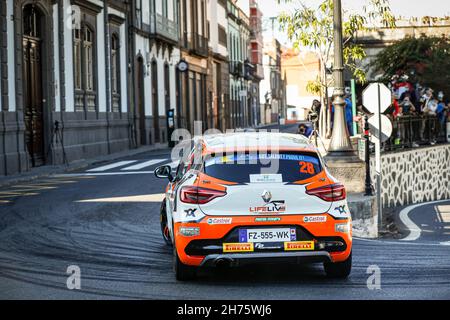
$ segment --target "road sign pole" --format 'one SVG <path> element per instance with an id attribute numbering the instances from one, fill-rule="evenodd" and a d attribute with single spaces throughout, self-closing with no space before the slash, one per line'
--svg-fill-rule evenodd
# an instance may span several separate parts
<path id="1" fill-rule="evenodd" d="M 381 113 L 381 91 L 380 84 L 378 84 L 378 111 L 376 115 L 378 118 L 379 129 L 378 132 L 379 132 L 377 141 L 376 146 L 376 164 L 377 186 L 377 197 L 378 219 L 378 226 L 379 224 L 378 230 L 381 231 L 383 223 L 382 216 L 381 189 L 382 174 L 381 171 L 381 142 L 382 136 Z"/>
<path id="2" fill-rule="evenodd" d="M 377 221 L 379 225 L 379 232 L 382 228 L 383 216 L 382 208 L 381 193 L 382 174 L 381 169 L 381 143 L 387 140 L 392 133 L 392 125 L 387 117 L 381 114 L 392 104 L 391 92 L 388 87 L 381 83 L 372 83 L 363 91 L 363 101 L 364 105 L 374 116 L 369 119 L 369 124 L 373 129 L 374 131 L 371 138 L 373 143 L 375 144 L 375 169 L 377 188 L 377 197 L 378 217 Z M 384 123 L 382 128 L 383 121 Z"/>
<path id="3" fill-rule="evenodd" d="M 364 118 L 365 122 L 364 126 L 365 148 L 365 163 L 366 167 L 365 188 L 365 196 L 372 196 L 373 194 L 372 189 L 372 185 L 370 171 L 370 153 L 369 142 L 370 144 L 369 135 L 369 128 L 368 117 L 366 114 Z"/>
<path id="4" fill-rule="evenodd" d="M 354 118 L 356 115 L 356 86 L 355 79 L 351 79 L 351 85 L 352 103 L 352 112 Z M 358 134 L 357 133 L 357 122 L 355 122 L 352 118 L 353 130 L 354 135 Z"/>

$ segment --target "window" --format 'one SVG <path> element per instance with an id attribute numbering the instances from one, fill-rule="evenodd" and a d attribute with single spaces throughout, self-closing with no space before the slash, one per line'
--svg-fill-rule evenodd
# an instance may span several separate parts
<path id="1" fill-rule="evenodd" d="M 80 90 L 82 89 L 82 67 L 81 46 L 81 30 L 75 28 L 74 33 L 74 75 L 75 89 Z"/>
<path id="2" fill-rule="evenodd" d="M 89 91 L 94 91 L 94 77 L 93 54 L 93 33 L 89 28 L 85 28 L 84 39 L 83 48 L 84 46 L 84 62 L 85 68 L 86 84 L 85 89 Z"/>
<path id="3" fill-rule="evenodd" d="M 137 0 L 136 3 L 136 16 L 135 14 L 136 22 L 136 26 L 137 28 L 141 28 L 142 22 L 142 9 L 141 0 Z"/>
<path id="4" fill-rule="evenodd" d="M 111 62 L 110 60 L 111 66 L 111 81 L 112 103 L 112 112 L 120 112 L 120 107 L 121 103 L 120 98 L 120 44 L 119 37 L 117 33 L 113 33 L 111 37 Z"/>
<path id="5" fill-rule="evenodd" d="M 265 154 L 263 153 L 252 153 L 242 154 L 236 153 L 232 155 L 222 156 L 211 156 L 206 159 L 204 163 L 204 172 L 208 175 L 215 178 L 223 180 L 241 183 L 250 183 L 250 175 L 257 175 L 262 173 L 281 174 L 282 182 L 293 182 L 308 179 L 320 173 L 322 169 L 319 159 L 315 153 L 292 153 L 284 152 L 282 153 Z M 273 165 L 271 161 L 277 161 L 279 165 Z"/>
<path id="6" fill-rule="evenodd" d="M 167 1 L 169 0 L 162 0 L 162 13 L 165 18 L 169 17 L 168 16 L 168 5 Z"/>
<path id="7" fill-rule="evenodd" d="M 96 112 L 96 79 L 95 74 L 96 70 L 95 51 L 95 31 L 87 25 L 86 21 L 95 22 L 95 17 L 83 15 L 85 20 L 81 21 L 79 29 L 73 29 L 73 59 L 74 77 L 75 99 L 75 111 L 81 111 Z"/>

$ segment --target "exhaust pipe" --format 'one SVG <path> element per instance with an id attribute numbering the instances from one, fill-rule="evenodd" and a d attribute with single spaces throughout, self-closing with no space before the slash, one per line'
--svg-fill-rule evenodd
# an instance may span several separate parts
<path id="1" fill-rule="evenodd" d="M 233 261 L 232 259 L 228 258 L 219 258 L 215 260 L 215 266 L 221 268 L 226 267 L 230 267 Z"/>

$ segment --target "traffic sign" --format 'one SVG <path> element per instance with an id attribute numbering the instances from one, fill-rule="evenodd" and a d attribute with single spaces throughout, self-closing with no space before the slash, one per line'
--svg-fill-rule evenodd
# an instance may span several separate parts
<path id="1" fill-rule="evenodd" d="M 363 92 L 363 103 L 364 107 L 368 109 L 372 113 L 381 113 L 385 112 L 388 107 L 392 104 L 392 100 L 391 93 L 390 89 L 382 83 L 371 83 Z"/>
<path id="2" fill-rule="evenodd" d="M 371 143 L 375 143 L 374 139 L 380 139 L 382 143 L 383 142 L 387 141 L 390 137 L 392 134 L 393 129 L 391 121 L 388 117 L 384 115 L 380 115 L 380 119 L 379 120 L 377 116 L 374 116 L 370 117 L 368 121 L 369 125 L 369 129 L 372 136 L 371 137 Z M 379 125 L 381 121 L 381 129 L 380 131 Z M 380 135 L 381 132 L 381 137 Z"/>
<path id="3" fill-rule="evenodd" d="M 389 119 L 382 114 L 392 103 L 392 97 L 390 89 L 381 83 L 371 83 L 363 92 L 363 104 L 370 112 L 374 114 L 369 121 L 369 127 L 373 134 L 371 140 L 375 145 L 375 171 L 377 182 L 377 196 L 378 218 L 379 225 L 382 226 L 382 215 L 381 190 L 382 173 L 381 170 L 381 143 L 389 138 L 392 133 L 392 125 Z"/>

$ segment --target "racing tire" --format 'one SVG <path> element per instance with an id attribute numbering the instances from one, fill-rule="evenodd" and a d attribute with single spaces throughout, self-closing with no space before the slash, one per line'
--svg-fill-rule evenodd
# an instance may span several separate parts
<path id="1" fill-rule="evenodd" d="M 179 258 L 177 252 L 175 245 L 174 248 L 174 270 L 176 278 L 176 280 L 181 281 L 195 280 L 197 272 L 196 267 L 190 266 L 182 263 Z"/>
<path id="2" fill-rule="evenodd" d="M 350 253 L 349 257 L 345 260 L 341 262 L 334 262 L 336 263 L 330 262 L 324 263 L 324 267 L 326 275 L 331 278 L 346 278 L 350 275 L 352 266 L 352 253 Z"/>
<path id="3" fill-rule="evenodd" d="M 163 200 L 160 210 L 160 217 L 161 231 L 164 241 L 168 246 L 172 246 L 172 241 L 170 236 L 170 232 L 168 227 L 167 218 L 166 208 L 166 204 L 165 200 Z"/>

